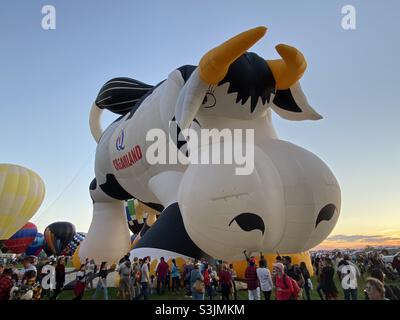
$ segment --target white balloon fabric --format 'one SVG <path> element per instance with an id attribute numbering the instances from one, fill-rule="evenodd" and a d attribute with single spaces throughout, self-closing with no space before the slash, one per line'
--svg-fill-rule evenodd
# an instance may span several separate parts
<path id="1" fill-rule="evenodd" d="M 184 174 L 178 194 L 178 199 L 185 227 L 191 239 L 204 251 L 213 257 L 230 261 L 242 258 L 244 249 L 248 252 L 270 252 L 289 253 L 306 251 L 324 240 L 332 230 L 338 220 L 340 208 L 340 190 L 337 182 L 331 171 L 320 159 L 310 152 L 286 141 L 271 139 L 260 145 L 255 147 L 255 168 L 251 175 L 235 175 L 235 164 L 213 165 L 190 165 Z M 214 148 L 218 149 L 220 145 L 216 144 Z"/>
<path id="2" fill-rule="evenodd" d="M 79 255 L 81 261 L 85 261 L 86 258 L 93 259 L 96 263 L 100 263 L 104 261 L 112 264 L 118 262 L 124 254 L 130 251 L 130 237 L 129 230 L 126 223 L 126 216 L 124 210 L 124 206 L 123 202 L 113 202 L 104 204 L 98 209 L 98 204 L 94 203 L 94 210 L 96 210 L 96 219 L 93 220 L 85 240 L 80 244 Z M 102 237 L 108 241 L 91 241 L 91 238 L 98 236 Z"/>
<path id="3" fill-rule="evenodd" d="M 283 59 L 267 60 L 247 50 L 266 34 L 266 27 L 258 27 L 239 34 L 206 53 L 201 59 L 198 66 L 183 66 L 171 72 L 166 80 L 155 86 L 145 84 L 137 80 L 123 77 L 111 79 L 101 89 L 92 108 L 89 121 L 92 134 L 98 143 L 95 162 L 95 178 L 89 187 L 93 204 L 93 219 L 87 236 L 80 247 L 79 256 L 100 261 L 116 262 L 130 250 L 130 238 L 123 201 L 134 198 L 161 213 L 157 221 L 146 230 L 142 230 L 134 249 L 164 250 L 195 258 L 210 256 L 232 260 L 241 257 L 243 250 L 265 252 L 275 251 L 293 253 L 307 250 L 324 240 L 336 224 L 340 211 L 340 191 L 337 181 L 327 166 L 314 154 L 295 145 L 278 139 L 272 121 L 272 110 L 289 121 L 318 120 L 322 118 L 309 104 L 301 88 L 299 81 L 305 71 L 307 64 L 301 52 L 290 46 L 281 44 L 275 47 Z M 255 169 L 237 176 L 237 162 L 214 164 L 195 164 L 191 156 L 199 151 L 202 155 L 210 143 L 214 149 L 223 150 L 222 160 L 229 155 L 223 148 L 229 144 L 250 146 L 255 153 L 248 156 Z M 105 130 L 101 131 L 100 116 L 104 108 L 121 116 Z M 200 142 L 200 147 L 193 144 L 195 138 L 183 132 L 187 127 L 197 133 L 206 128 L 212 139 Z M 253 139 L 220 140 L 222 131 L 234 138 L 237 130 L 253 133 Z"/>

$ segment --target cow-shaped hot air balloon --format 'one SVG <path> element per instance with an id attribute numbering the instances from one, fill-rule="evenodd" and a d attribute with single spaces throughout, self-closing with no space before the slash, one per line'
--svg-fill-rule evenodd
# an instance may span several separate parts
<path id="1" fill-rule="evenodd" d="M 126 225 L 123 200 L 134 198 L 162 212 L 160 217 L 136 244 L 135 248 L 151 248 L 165 250 L 196 258 L 209 255 L 226 260 L 241 258 L 243 251 L 292 253 L 306 251 L 324 240 L 334 228 L 339 216 L 341 201 L 340 188 L 333 174 L 323 161 L 307 150 L 278 138 L 272 123 L 271 111 L 288 120 L 318 120 L 322 117 L 310 106 L 298 82 L 306 70 L 307 64 L 302 52 L 293 47 L 281 44 L 275 47 L 282 59 L 267 60 L 247 50 L 265 35 L 266 28 L 258 27 L 239 34 L 206 53 L 201 59 L 198 66 L 185 65 L 171 72 L 167 79 L 154 87 L 129 78 L 116 78 L 109 81 L 102 87 L 90 112 L 90 126 L 92 134 L 98 143 L 95 164 L 95 178 L 89 187 L 93 203 L 93 219 L 87 236 L 80 248 L 80 255 L 100 261 L 115 262 L 129 250 L 129 231 Z M 224 160 L 239 145 L 244 150 L 250 150 L 250 169 L 238 174 L 237 162 L 210 163 L 193 161 L 221 149 Z M 100 125 L 100 116 L 104 108 L 120 115 L 104 132 Z M 208 129 L 212 139 L 196 145 L 194 137 L 188 129 L 201 134 Z M 236 139 L 220 141 L 222 131 Z M 235 136 L 237 131 L 252 134 L 253 140 L 244 135 Z M 177 150 L 178 161 L 170 154 Z M 169 140 L 163 144 L 162 133 Z"/>

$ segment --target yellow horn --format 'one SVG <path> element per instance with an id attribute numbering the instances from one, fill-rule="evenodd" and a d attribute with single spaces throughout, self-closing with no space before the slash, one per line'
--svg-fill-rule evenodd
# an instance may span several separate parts
<path id="1" fill-rule="evenodd" d="M 228 71 L 230 65 L 245 52 L 251 47 L 261 38 L 265 35 L 267 28 L 265 27 L 257 27 L 239 34 L 206 53 L 201 59 L 199 65 L 199 77 L 205 82 L 211 85 L 216 85 L 224 78 Z"/>
<path id="2" fill-rule="evenodd" d="M 306 61 L 302 53 L 295 48 L 284 44 L 280 44 L 275 48 L 282 58 L 278 60 L 268 60 L 266 61 L 273 74 L 276 84 L 277 89 L 283 90 L 288 88 L 301 78 L 304 73 L 306 69 L 307 65 Z"/>

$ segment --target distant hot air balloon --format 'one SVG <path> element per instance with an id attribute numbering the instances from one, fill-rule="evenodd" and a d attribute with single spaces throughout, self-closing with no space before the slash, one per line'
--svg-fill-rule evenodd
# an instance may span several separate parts
<path id="1" fill-rule="evenodd" d="M 55 222 L 46 227 L 44 232 L 45 244 L 44 249 L 47 255 L 55 254 L 55 255 L 59 256 L 73 238 L 75 234 L 75 228 L 73 224 L 68 222 Z"/>
<path id="2" fill-rule="evenodd" d="M 85 239 L 86 235 L 86 233 L 81 232 L 77 232 L 69 243 L 64 250 L 63 249 L 62 255 L 67 256 L 72 256 L 81 242 Z"/>
<path id="3" fill-rule="evenodd" d="M 9 239 L 4 242 L 4 246 L 11 252 L 19 254 L 24 253 L 28 246 L 34 241 L 37 234 L 37 226 L 30 222 L 28 222 L 18 231 Z"/>
<path id="4" fill-rule="evenodd" d="M 138 234 L 142 229 L 147 218 L 149 214 L 158 215 L 161 213 L 151 208 L 135 199 L 131 199 L 126 202 L 125 210 L 127 216 L 128 226 L 130 230 L 133 234 Z"/>
<path id="5" fill-rule="evenodd" d="M 43 248 L 44 242 L 44 235 L 41 233 L 37 233 L 35 238 L 33 242 L 29 245 L 25 252 L 26 255 L 29 256 L 38 256 Z"/>
<path id="6" fill-rule="evenodd" d="M 33 216 L 40 206 L 43 200 L 45 193 L 45 189 L 43 181 L 36 173 L 29 169 L 17 165 L 7 164 L 0 164 L 0 239 L 8 239 L 26 224 L 29 219 Z"/>

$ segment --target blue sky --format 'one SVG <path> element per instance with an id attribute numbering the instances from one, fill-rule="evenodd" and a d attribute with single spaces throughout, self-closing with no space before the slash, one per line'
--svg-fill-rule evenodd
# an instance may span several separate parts
<path id="1" fill-rule="evenodd" d="M 51 222 L 65 220 L 73 222 L 79 231 L 87 231 L 91 218 L 91 200 L 88 193 L 88 185 L 93 177 L 94 152 L 96 145 L 91 136 L 88 125 L 88 116 L 91 104 L 103 83 L 112 77 L 127 76 L 152 84 L 162 81 L 173 69 L 185 64 L 196 64 L 205 52 L 234 35 L 252 27 L 263 25 L 268 26 L 268 34 L 251 49 L 268 60 L 278 58 L 273 46 L 285 42 L 300 49 L 306 57 L 309 66 L 301 82 L 311 104 L 325 118 L 318 122 L 290 122 L 274 116 L 275 126 L 280 137 L 310 150 L 326 161 L 337 177 L 342 189 L 343 204 L 341 217 L 333 234 L 366 234 L 400 236 L 400 169 L 398 79 L 400 71 L 399 19 L 400 1 L 335 1 L 251 1 L 177 1 L 99 1 L 55 0 L 43 1 L 1 0 L 0 5 L 0 77 L 1 99 L 0 133 L 1 137 L 0 162 L 20 164 L 38 172 L 45 182 L 47 191 L 45 201 L 33 220 L 42 229 Z M 346 30 L 341 27 L 341 7 L 350 3 L 356 8 L 357 30 Z M 41 29 L 42 5 L 50 4 L 56 7 L 56 30 Z M 115 116 L 107 115 L 103 124 L 110 122 Z"/>

